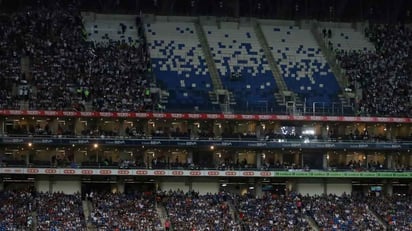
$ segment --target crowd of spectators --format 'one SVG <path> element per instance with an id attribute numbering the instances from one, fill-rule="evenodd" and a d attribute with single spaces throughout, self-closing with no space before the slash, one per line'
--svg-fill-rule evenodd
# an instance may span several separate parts
<path id="1" fill-rule="evenodd" d="M 35 230 L 46 231 L 53 230 L 82 231 L 86 231 L 86 224 L 83 210 L 82 205 L 81 195 L 79 193 L 71 195 L 67 195 L 62 192 L 55 193 L 37 193 L 35 200 L 37 217 L 37 229 Z"/>
<path id="2" fill-rule="evenodd" d="M 350 89 L 360 88 L 362 91 L 362 98 L 359 102 L 359 115 L 402 116 L 407 116 L 412 114 L 411 106 L 412 86 L 411 82 L 412 70 L 410 66 L 411 60 L 412 45 L 409 41 L 412 36 L 412 29 L 400 25 L 372 25 L 364 32 L 370 41 L 375 44 L 376 51 L 351 51 L 337 50 L 337 58 L 342 68 L 345 69 L 349 84 Z"/>
<path id="3" fill-rule="evenodd" d="M 133 231 L 137 230 L 146 231 L 151 231 L 158 230 L 163 226 L 160 222 L 159 216 L 155 206 L 155 199 L 154 195 L 145 193 L 131 194 L 109 193 L 93 193 L 89 200 L 91 200 L 93 209 L 90 213 L 90 217 L 92 224 L 96 226 L 98 230 L 110 230 Z"/>
<path id="4" fill-rule="evenodd" d="M 13 191 L 0 191 L 0 231 L 19 230 L 28 230 L 32 228 L 33 222 L 32 210 L 33 204 L 33 197 L 32 193 L 28 190 L 17 190 Z"/>
<path id="5" fill-rule="evenodd" d="M 343 194 L 342 196 L 331 195 L 311 196 L 306 196 L 302 197 L 302 201 L 304 208 L 307 212 L 315 221 L 321 230 L 370 230 L 368 231 L 377 230 L 383 230 L 383 228 L 376 217 L 369 211 L 366 203 L 363 198 L 357 198 L 356 196 Z"/>
<path id="6" fill-rule="evenodd" d="M 158 200 L 165 206 L 167 214 L 174 230 L 178 231 L 195 230 L 213 230 L 217 231 L 230 230 L 236 231 L 241 230 L 240 226 L 230 209 L 231 194 L 221 192 L 221 193 L 201 195 L 195 192 L 184 193 L 183 191 L 171 191 L 167 192 L 163 192 L 157 196 L 160 198 Z"/>
<path id="7" fill-rule="evenodd" d="M 26 58 L 30 64 L 25 73 L 24 80 L 27 85 L 23 100 L 27 102 L 29 109 L 48 110 L 73 110 L 120 111 L 140 111 L 151 110 L 157 103 L 156 94 L 152 94 L 150 87 L 154 86 L 148 73 L 150 60 L 146 49 L 145 40 L 141 37 L 140 42 L 131 44 L 126 42 L 114 41 L 102 43 L 87 42 L 87 33 L 83 27 L 82 19 L 79 8 L 75 1 L 68 4 L 56 1 L 45 1 L 36 3 L 10 15 L 5 15 L 0 21 L 0 67 L 5 70 L 0 73 L 0 79 L 3 83 L 0 89 L 0 103 L 3 108 L 14 108 L 19 103 L 12 99 L 19 94 L 13 92 L 13 83 L 20 80 L 22 67 L 20 63 L 22 58 Z"/>
<path id="8" fill-rule="evenodd" d="M 129 194 L 117 193 L 87 193 L 85 198 L 91 205 L 91 209 L 88 219 L 91 225 L 98 230 L 119 230 L 123 231 L 146 230 L 164 230 L 164 225 L 167 220 L 171 229 L 176 231 L 197 230 L 265 231 L 284 230 L 311 230 L 310 219 L 321 230 L 382 230 L 386 229 L 412 231 L 412 199 L 410 195 L 384 195 L 380 193 L 374 193 L 365 196 L 361 194 L 325 195 L 303 195 L 292 192 L 287 195 L 264 192 L 259 198 L 250 192 L 241 195 L 226 192 L 210 193 L 202 195 L 194 191 L 184 192 L 180 190 L 160 191 L 155 192 L 133 193 Z M 0 231 L 17 230 L 86 230 L 86 222 L 81 194 L 67 195 L 61 192 L 53 193 L 42 193 L 26 189 L 0 191 Z M 163 207 L 166 214 L 161 213 Z"/>
<path id="9" fill-rule="evenodd" d="M 0 78 L 1 85 L 0 86 L 0 108 L 9 109 L 14 109 L 18 108 L 18 101 L 16 97 L 13 93 L 13 88 L 17 86 L 22 76 L 21 71 L 21 63 L 20 65 L 21 56 L 18 51 L 13 49 L 11 42 L 14 38 L 14 32 L 11 26 L 10 28 L 11 21 L 8 17 L 4 17 L 0 15 Z"/>
<path id="10" fill-rule="evenodd" d="M 391 196 L 384 196 L 380 195 L 376 196 L 371 196 L 367 198 L 368 205 L 381 217 L 389 224 L 391 230 L 400 231 L 400 230 L 407 231 L 412 231 L 412 197 L 404 195 L 397 195 L 395 194 Z"/>
<path id="11" fill-rule="evenodd" d="M 298 198 L 293 196 L 284 196 L 274 195 L 267 193 L 260 198 L 256 198 L 255 196 L 248 194 L 235 198 L 236 203 L 236 208 L 239 213 L 240 220 L 246 231 L 261 231 L 284 230 L 311 230 L 308 222 L 304 216 L 305 212 L 302 208 L 302 204 Z"/>

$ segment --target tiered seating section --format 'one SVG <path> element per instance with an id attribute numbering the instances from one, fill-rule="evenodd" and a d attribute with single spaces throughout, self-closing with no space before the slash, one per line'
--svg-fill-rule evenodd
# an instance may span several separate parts
<path id="1" fill-rule="evenodd" d="M 341 66 L 346 70 L 347 77 L 353 89 L 358 89 L 362 90 L 362 98 L 358 105 L 360 115 L 372 115 L 411 116 L 412 112 L 411 100 L 412 98 L 412 88 L 411 81 L 412 71 L 410 67 L 410 60 L 408 57 L 412 48 L 411 43 L 407 42 L 412 35 L 412 29 L 398 25 L 373 25 L 365 31 L 368 38 L 375 46 L 376 50 L 366 51 L 351 51 L 343 50 L 337 51 L 337 56 Z"/>
<path id="2" fill-rule="evenodd" d="M 371 51 L 375 49 L 374 45 L 369 41 L 367 39 L 364 34 L 352 28 L 320 28 L 320 32 L 329 45 L 332 45 L 332 49 L 336 50 L 355 51 Z"/>
<path id="3" fill-rule="evenodd" d="M 31 223 L 33 223 L 33 217 L 32 217 L 30 205 L 33 201 L 33 197 L 30 191 L 23 190 L 18 192 L 12 191 L 0 191 L 0 231 L 17 230 L 24 230 L 29 228 Z"/>
<path id="4" fill-rule="evenodd" d="M 92 224 L 96 226 L 98 230 L 143 230 L 158 230 L 161 226 L 159 217 L 155 207 L 155 201 L 153 195 L 138 194 L 132 195 L 105 193 L 96 193 L 91 197 L 93 208 L 90 215 L 91 217 Z"/>
<path id="5" fill-rule="evenodd" d="M 310 230 L 310 227 L 305 217 L 301 207 L 298 207 L 298 199 L 291 197 L 279 196 L 273 196 L 269 194 L 265 195 L 261 198 L 256 198 L 247 194 L 237 198 L 239 213 L 240 211 L 241 222 L 246 228 L 246 230 L 266 230 L 270 231 L 274 227 L 280 230 Z"/>
<path id="6" fill-rule="evenodd" d="M 18 25 L 16 21 L 11 18 L 1 18 L 0 21 L 0 82 L 2 83 L 0 86 L 0 108 L 7 109 L 14 109 L 18 108 L 18 98 L 14 96 L 12 90 L 15 85 L 21 81 L 21 66 L 20 62 L 21 58 L 21 52 L 13 49 L 14 45 L 13 42 L 16 38 L 16 34 L 14 32 L 11 28 Z"/>
<path id="7" fill-rule="evenodd" d="M 37 217 L 37 230 L 60 230 L 75 231 L 79 230 L 82 231 L 86 231 L 86 223 L 82 206 L 82 202 L 80 194 L 68 195 L 61 193 L 38 193 L 35 198 L 35 202 L 33 202 L 37 207 L 36 211 Z"/>
<path id="8" fill-rule="evenodd" d="M 136 25 L 136 19 L 132 16 L 109 16 L 101 15 L 97 14 L 92 20 L 86 15 L 82 18 L 84 18 L 84 27 L 87 33 L 88 40 L 97 43 L 111 43 L 115 41 L 118 41 L 132 45 L 141 42 L 138 36 L 139 31 Z"/>
<path id="9" fill-rule="evenodd" d="M 82 18 L 78 5 L 69 3 L 54 2 L 28 6 L 10 15 L 3 15 L 0 21 L 0 108 L 5 109 L 53 110 L 84 110 L 137 112 L 165 108 L 159 103 L 158 94 L 151 94 L 150 89 L 156 88 L 152 76 L 156 77 L 162 88 L 168 90 L 170 94 L 166 110 L 191 110 L 210 111 L 214 108 L 209 99 L 209 92 L 214 90 L 194 24 L 190 22 L 163 22 L 147 23 L 145 27 L 151 58 L 147 50 L 142 28 L 137 23 L 141 20 L 132 16 L 128 18 L 105 16 L 93 17 L 86 15 Z M 411 98 L 412 87 L 410 83 L 411 70 L 408 55 L 411 45 L 407 42 L 412 35 L 410 28 L 397 25 L 383 26 L 375 25 L 365 31 L 370 43 L 364 40 L 362 33 L 349 29 L 331 29 L 331 35 L 326 34 L 337 54 L 340 64 L 346 71 L 352 89 L 360 87 L 363 96 L 358 105 L 360 115 L 407 116 L 412 115 Z M 227 28 L 221 29 L 215 26 L 203 26 L 216 65 L 225 87 L 232 92 L 239 108 L 254 112 L 266 111 L 276 106 L 274 95 L 277 88 L 261 48 L 251 27 Z M 289 26 L 277 26 L 263 25 L 262 29 L 288 88 L 297 93 L 311 106 L 314 101 L 326 106 L 339 101 L 338 96 L 341 90 L 310 30 Z M 240 73 L 238 81 L 231 79 L 233 73 Z"/>
<path id="10" fill-rule="evenodd" d="M 83 212 L 81 197 L 79 194 L 70 195 L 66 195 L 62 193 L 37 193 L 31 190 L 17 190 L 13 191 L 4 191 L 0 192 L 0 231 L 17 230 L 49 230 L 86 231 L 86 223 Z"/>
<path id="11" fill-rule="evenodd" d="M 241 26 L 238 28 L 219 28 L 216 26 L 205 25 L 204 29 L 216 67 L 221 78 L 224 87 L 233 93 L 236 101 L 236 108 L 240 110 L 247 110 L 260 111 L 276 107 L 276 103 L 274 95 L 277 91 L 277 87 L 266 58 L 252 27 L 250 26 Z"/>
<path id="12" fill-rule="evenodd" d="M 368 203 L 374 211 L 376 211 L 378 215 L 382 217 L 385 222 L 387 222 L 392 230 L 405 230 L 409 231 L 412 230 L 412 207 L 410 202 L 412 201 L 411 196 L 391 195 L 393 196 L 382 197 L 384 196 L 376 197 L 372 197 L 368 198 Z"/>
<path id="13" fill-rule="evenodd" d="M 93 193 L 86 197 L 91 203 L 90 217 L 84 218 L 81 198 L 79 194 L 67 195 L 60 193 L 38 193 L 28 190 L 0 191 L 0 230 L 86 230 L 86 219 L 91 222 L 91 227 L 100 230 L 161 230 L 163 226 L 158 213 L 165 207 L 166 212 L 164 219 L 170 219 L 172 230 L 231 230 L 270 231 L 274 229 L 289 230 L 311 230 L 309 218 L 322 230 L 385 230 L 383 225 L 387 226 L 392 230 L 412 230 L 412 212 L 411 207 L 412 199 L 410 195 L 377 196 L 372 194 L 367 196 L 361 195 L 327 195 L 313 196 L 297 194 L 293 192 L 287 196 L 264 192 L 262 196 L 258 198 L 248 193 L 240 195 L 226 192 L 201 195 L 195 192 L 169 191 L 160 191 L 154 194 L 150 192 L 129 194 L 111 193 Z"/>
<path id="14" fill-rule="evenodd" d="M 152 61 L 152 66 L 158 82 L 165 89 L 169 90 L 169 95 L 167 109 L 181 109 L 179 110 L 189 109 L 193 110 L 196 106 L 200 110 L 210 110 L 212 107 L 209 98 L 209 91 L 213 91 L 212 83 L 199 40 L 196 33 L 194 24 L 189 22 L 157 22 L 153 23 L 147 23 L 145 28 Z"/>
<path id="15" fill-rule="evenodd" d="M 30 6 L 2 18 L 0 35 L 1 39 L 0 65 L 3 68 L 0 77 L 3 83 L 0 88 L 0 105 L 4 108 L 15 108 L 21 106 L 17 100 L 24 100 L 25 109 L 40 110 L 73 110 L 120 111 L 140 111 L 151 110 L 156 101 L 147 90 L 151 85 L 151 76 L 146 75 L 148 64 L 147 52 L 142 43 L 136 44 L 137 35 L 134 35 L 133 43 L 119 41 L 117 36 L 105 42 L 98 41 L 94 43 L 86 41 L 88 32 L 83 29 L 82 19 L 77 5 L 58 2 Z M 28 59 L 27 76 L 21 76 L 21 57 Z M 135 33 L 137 30 L 130 30 L 130 21 L 124 23 L 127 33 Z M 23 81 L 27 86 L 19 90 L 19 84 Z M 98 29 L 93 27 L 91 33 Z"/>
<path id="16" fill-rule="evenodd" d="M 229 203 L 231 196 L 224 193 L 216 194 L 198 195 L 198 193 L 193 192 L 185 193 L 181 191 L 169 192 L 160 195 L 161 199 L 164 203 L 168 215 L 173 226 L 174 230 L 240 230 L 240 226 L 230 212 Z"/>
<path id="17" fill-rule="evenodd" d="M 299 94 L 304 99 L 306 99 L 307 104 L 311 107 L 313 102 L 321 102 L 329 105 L 333 102 L 338 101 L 337 96 L 341 90 L 328 64 L 322 54 L 319 46 L 313 36 L 310 30 L 306 29 L 301 29 L 295 26 L 276 26 L 262 25 L 262 30 L 271 49 L 274 57 L 280 68 L 283 77 L 289 90 Z"/>
<path id="18" fill-rule="evenodd" d="M 303 203 L 308 210 L 309 214 L 313 217 L 315 221 L 322 230 L 354 230 L 355 227 L 358 230 L 381 230 L 383 229 L 376 217 L 372 215 L 372 213 L 368 211 L 368 205 L 363 199 L 348 195 L 337 196 L 333 195 L 323 195 L 321 196 L 307 196 L 303 198 Z"/>

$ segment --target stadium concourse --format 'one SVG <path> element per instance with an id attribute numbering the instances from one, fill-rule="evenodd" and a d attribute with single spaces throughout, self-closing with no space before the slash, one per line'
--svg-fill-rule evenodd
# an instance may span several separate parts
<path id="1" fill-rule="evenodd" d="M 38 230 L 42 231 L 79 230 L 151 231 L 156 230 L 192 231 L 363 230 L 412 230 L 412 158 L 410 152 L 412 145 L 412 109 L 411 26 L 401 23 L 387 25 L 374 22 L 342 23 L 311 21 L 264 20 L 247 18 L 158 16 L 153 14 L 115 15 L 82 11 L 83 1 L 50 1 L 22 3 L 12 10 L 0 9 L 0 231 Z M 222 119 L 196 120 L 192 127 L 180 130 L 176 125 L 184 121 L 173 118 L 146 118 L 106 117 L 56 116 L 59 112 L 80 112 L 96 113 L 159 113 L 168 112 L 213 113 L 208 115 L 251 115 L 334 116 L 332 121 L 272 119 L 271 123 L 262 124 L 260 119 L 232 121 Z M 36 117 L 29 113 L 38 111 L 54 114 Z M 292 7 L 300 18 L 299 3 Z M 224 1 L 219 1 L 216 8 L 224 9 Z M 335 118 L 352 118 L 354 121 L 339 121 Z M 376 121 L 368 121 L 369 116 L 378 116 Z M 315 131 L 314 126 L 323 126 L 320 132 Z M 192 8 L 200 1 L 191 1 Z M 332 6 L 327 10 L 332 15 Z"/>

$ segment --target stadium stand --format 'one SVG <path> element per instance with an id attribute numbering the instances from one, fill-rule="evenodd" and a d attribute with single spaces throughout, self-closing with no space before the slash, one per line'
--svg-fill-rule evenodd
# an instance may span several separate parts
<path id="1" fill-rule="evenodd" d="M 19 101 L 28 97 L 29 95 L 29 89 L 25 87 L 26 77 L 21 71 L 21 59 L 25 51 L 21 46 L 22 40 L 20 37 L 20 31 L 14 28 L 19 27 L 19 21 L 7 16 L 2 15 L 0 18 L 0 77 L 1 84 L 0 89 L 0 107 L 4 109 L 19 109 Z M 20 88 L 18 87 L 24 85 Z"/>
<path id="2" fill-rule="evenodd" d="M 73 231 L 77 230 L 84 231 L 86 230 L 86 226 L 82 203 L 80 194 L 66 195 L 62 192 L 60 193 L 37 193 L 35 199 L 37 219 L 37 226 L 36 230 L 63 230 Z"/>
<path id="3" fill-rule="evenodd" d="M 136 24 L 136 17 L 134 16 L 111 15 L 93 14 L 93 16 L 86 13 L 83 14 L 84 24 L 84 28 L 87 32 L 87 36 L 88 40 L 97 43 L 109 44 L 115 41 L 117 41 L 131 45 L 141 42 L 139 35 L 139 25 Z"/>
<path id="4" fill-rule="evenodd" d="M 328 29 L 324 28 L 319 29 L 323 36 L 326 42 L 331 46 L 330 48 L 334 50 L 355 51 L 363 51 L 363 52 L 376 50 L 375 49 L 374 45 L 365 37 L 363 33 L 352 28 L 341 28 L 333 27 Z"/>
<path id="5" fill-rule="evenodd" d="M 368 205 L 375 211 L 376 211 L 378 215 L 386 221 L 391 229 L 396 230 L 412 230 L 412 218 L 410 214 L 412 214 L 411 198 L 410 195 L 396 195 L 384 196 L 381 195 L 377 196 L 371 196 L 367 198 Z"/>
<path id="6" fill-rule="evenodd" d="M 164 192 L 159 196 L 164 205 L 174 230 L 240 230 L 240 227 L 230 210 L 229 201 L 231 200 L 231 196 L 225 193 L 200 195 L 195 192 L 184 193 L 183 191 L 177 191 L 173 192 Z"/>
<path id="7" fill-rule="evenodd" d="M 98 230 L 123 230 L 127 231 L 136 230 L 158 230 L 161 225 L 155 206 L 155 200 L 153 195 L 149 194 L 135 194 L 127 195 L 123 194 L 101 193 L 94 193 L 92 197 L 90 198 L 92 202 L 93 208 L 90 214 L 92 222 Z"/>
<path id="8" fill-rule="evenodd" d="M 88 31 L 83 28 L 82 17 L 76 5 L 55 2 L 51 4 L 28 7 L 2 19 L 1 25 L 4 32 L 0 35 L 5 39 L 1 42 L 2 50 L 1 66 L 8 59 L 10 64 L 0 76 L 4 81 L 1 91 L 1 103 L 6 108 L 18 108 L 22 106 L 20 99 L 27 104 L 26 109 L 61 110 L 133 111 L 139 111 L 152 110 L 157 101 L 157 97 L 149 90 L 153 86 L 150 75 L 147 74 L 149 60 L 144 41 L 138 33 L 140 27 L 139 20 L 134 21 L 126 20 L 118 25 L 120 29 L 120 35 L 108 31 L 114 25 L 109 25 L 96 21 L 87 21 Z M 22 68 L 20 63 L 23 58 L 27 58 L 30 65 L 25 71 L 26 75 L 21 74 Z M 108 32 L 99 41 L 95 35 L 101 25 L 101 33 Z M 48 26 L 50 21 L 54 21 L 52 26 Z M 86 41 L 90 33 L 90 42 Z M 10 26 L 6 21 L 13 21 Z"/>
<path id="9" fill-rule="evenodd" d="M 331 70 L 310 30 L 306 29 L 301 29 L 295 26 L 278 26 L 262 25 L 262 30 L 271 49 L 274 57 L 280 68 L 283 77 L 289 90 L 299 94 L 303 100 L 306 99 L 307 106 L 312 106 L 312 102 L 321 102 L 329 105 L 333 102 L 338 101 L 337 95 L 341 90 Z"/>
<path id="10" fill-rule="evenodd" d="M 65 6 L 56 3 L 48 6 L 41 6 L 31 7 L 17 14 L 15 20 L 20 23 L 20 36 L 25 38 L 23 47 L 28 50 L 28 56 L 30 59 L 30 68 L 31 76 L 29 82 L 33 92 L 29 98 L 29 109 L 58 110 L 71 109 L 73 104 L 79 100 L 75 93 L 76 83 L 77 80 L 85 70 L 84 61 L 84 51 L 82 31 L 82 23 L 80 13 L 74 4 Z M 55 22 L 49 27 L 51 21 Z"/>
<path id="11" fill-rule="evenodd" d="M 28 229 L 32 227 L 34 218 L 31 213 L 33 205 L 33 196 L 31 192 L 27 190 L 21 190 L 17 191 L 0 191 L 0 231 L 17 230 L 23 230 Z"/>
<path id="12" fill-rule="evenodd" d="M 288 230 L 313 230 L 314 226 L 321 230 L 385 230 L 386 226 L 393 230 L 412 230 L 411 213 L 411 197 L 407 195 L 386 195 L 370 193 L 366 196 L 359 194 L 325 195 L 302 195 L 292 192 L 286 195 L 266 192 L 259 198 L 250 193 L 242 194 L 223 192 L 202 194 L 192 191 L 186 192 L 178 191 L 164 191 L 137 193 L 128 194 L 96 192 L 86 195 L 86 199 L 91 201 L 92 207 L 89 218 L 94 228 L 98 230 L 163 230 L 161 220 L 170 219 L 172 230 L 197 230 L 201 229 L 218 230 L 270 231 L 274 228 Z M 23 230 L 31 228 L 36 225 L 36 230 L 86 230 L 86 222 L 80 194 L 66 195 L 60 192 L 54 193 L 43 193 L 23 189 L 0 191 L 0 230 Z M 166 213 L 164 219 L 160 218 L 158 206 L 164 206 Z M 310 220 L 315 223 L 310 225 Z"/>
<path id="13" fill-rule="evenodd" d="M 209 91 L 213 90 L 211 79 L 201 47 L 199 40 L 196 33 L 194 23 L 188 22 L 169 22 L 155 21 L 157 22 L 146 23 L 145 29 L 151 56 L 153 69 L 160 86 L 166 88 L 169 92 L 168 104 L 165 106 L 170 110 L 178 108 L 181 110 L 198 108 L 198 110 L 210 110 L 212 105 L 209 99 Z"/>
<path id="14" fill-rule="evenodd" d="M 256 231 L 254 230 L 271 231 L 275 227 L 280 230 L 311 230 L 309 225 L 299 204 L 297 199 L 292 196 L 281 196 L 266 194 L 261 197 L 263 198 L 257 198 L 251 195 L 245 194 L 247 195 L 240 196 L 235 199 L 236 203 L 236 207 L 239 212 L 241 223 L 247 228 L 244 230 Z"/>
<path id="15" fill-rule="evenodd" d="M 313 218 L 321 230 L 351 230 L 355 229 L 364 230 L 383 230 L 383 228 L 377 219 L 369 210 L 364 199 L 345 194 L 341 196 L 331 195 L 326 195 L 306 197 L 302 197 L 302 202 L 308 212 Z"/>
<path id="16" fill-rule="evenodd" d="M 219 28 L 217 25 L 203 25 L 213 58 L 224 87 L 233 93 L 236 103 L 235 110 L 243 110 L 264 111 L 265 107 L 273 108 L 277 107 L 274 95 L 278 90 L 275 81 L 261 47 L 256 36 L 252 26 L 232 26 L 226 26 L 222 23 Z"/>
<path id="17" fill-rule="evenodd" d="M 389 115 L 406 116 L 411 114 L 412 108 L 410 104 L 411 100 L 411 85 L 409 80 L 411 75 L 411 69 L 408 65 L 408 53 L 412 46 L 405 41 L 412 35 L 411 29 L 397 25 L 371 25 L 365 32 L 370 41 L 375 45 L 376 51 L 367 51 L 363 52 L 338 50 L 337 55 L 338 59 L 342 68 L 346 69 L 346 74 L 352 88 L 361 90 L 362 96 L 359 105 L 358 114 L 363 115 Z"/>

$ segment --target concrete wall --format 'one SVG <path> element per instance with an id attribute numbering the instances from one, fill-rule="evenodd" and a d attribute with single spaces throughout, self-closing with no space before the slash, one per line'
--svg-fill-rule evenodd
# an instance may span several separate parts
<path id="1" fill-rule="evenodd" d="M 196 191 L 194 192 L 199 192 L 199 194 L 203 195 L 209 193 L 218 193 L 219 191 L 219 183 L 217 182 L 193 182 L 192 185 L 192 190 Z"/>
<path id="2" fill-rule="evenodd" d="M 306 194 L 313 195 L 322 195 L 325 191 L 325 184 L 322 182 L 318 182 L 315 181 L 306 183 L 302 182 L 298 182 L 296 185 L 296 191 L 301 194 L 304 195 L 308 195 Z"/>
<path id="3" fill-rule="evenodd" d="M 35 184 L 35 188 L 37 192 L 49 192 L 50 190 L 50 180 L 46 179 L 36 179 Z"/>
<path id="4" fill-rule="evenodd" d="M 352 184 L 349 180 L 349 182 L 341 182 L 327 183 L 326 186 L 326 190 L 327 194 L 332 194 L 339 195 L 337 196 L 344 194 L 342 193 L 351 194 L 352 192 Z"/>
<path id="5" fill-rule="evenodd" d="M 159 180 L 159 185 L 162 191 L 166 191 L 173 190 L 171 191 L 183 190 L 184 192 L 188 192 L 190 189 L 189 185 L 185 179 L 183 178 L 179 178 L 175 177 L 167 178 L 168 177 L 160 179 Z"/>
<path id="6" fill-rule="evenodd" d="M 66 194 L 73 194 L 79 192 L 81 192 L 81 183 L 80 179 L 78 180 L 63 180 L 53 181 L 52 186 L 52 192 L 62 192 Z"/>

